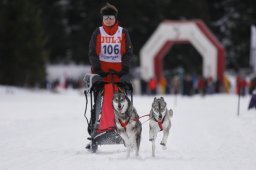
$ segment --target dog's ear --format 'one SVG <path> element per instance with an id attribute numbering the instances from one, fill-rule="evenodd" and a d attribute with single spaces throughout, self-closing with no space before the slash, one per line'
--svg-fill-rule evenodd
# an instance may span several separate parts
<path id="1" fill-rule="evenodd" d="M 155 97 L 154 96 L 154 100 L 152 104 L 152 108 L 154 108 L 154 104 L 157 102 L 157 98 Z"/>
<path id="2" fill-rule="evenodd" d="M 123 93 L 125 91 L 121 88 L 120 87 L 118 91 L 120 92 L 118 93 Z"/>
<path id="3" fill-rule="evenodd" d="M 114 91 L 113 98 L 117 97 L 119 93 L 118 91 Z"/>
<path id="4" fill-rule="evenodd" d="M 160 100 L 164 102 L 165 102 L 164 98 L 162 97 L 160 97 Z"/>
<path id="5" fill-rule="evenodd" d="M 161 100 L 166 103 L 164 97 L 161 97 Z"/>

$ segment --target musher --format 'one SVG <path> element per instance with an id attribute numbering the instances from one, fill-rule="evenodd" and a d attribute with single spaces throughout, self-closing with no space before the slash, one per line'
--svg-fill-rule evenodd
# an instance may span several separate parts
<path id="1" fill-rule="evenodd" d="M 118 11 L 116 7 L 106 2 L 106 5 L 101 8 L 100 13 L 102 17 L 103 22 L 101 27 L 97 28 L 93 33 L 90 41 L 89 48 L 89 60 L 91 65 L 91 69 L 92 73 L 98 74 L 108 80 L 110 77 L 107 73 L 112 70 L 116 72 L 118 76 L 114 78 L 117 79 L 129 73 L 130 63 L 131 58 L 133 55 L 132 45 L 128 31 L 120 26 L 119 25 L 117 18 Z"/>
<path id="2" fill-rule="evenodd" d="M 91 136 L 95 128 L 95 123 L 101 108 L 98 107 L 99 100 L 100 96 L 99 92 L 103 90 L 103 86 L 97 86 L 97 83 L 104 81 L 105 82 L 130 82 L 130 77 L 129 73 L 131 57 L 133 57 L 133 53 L 132 46 L 129 34 L 127 30 L 119 25 L 117 18 L 118 11 L 117 8 L 109 3 L 107 3 L 101 8 L 100 12 L 102 19 L 102 25 L 93 32 L 90 42 L 89 47 L 89 59 L 91 66 L 91 73 L 100 75 L 98 76 L 92 87 L 97 87 L 95 92 L 94 90 L 94 105 L 92 109 L 91 116 L 90 126 L 88 127 L 88 131 Z M 90 145 L 87 145 L 86 148 L 90 150 Z M 94 127 L 94 129 L 91 128 Z"/>

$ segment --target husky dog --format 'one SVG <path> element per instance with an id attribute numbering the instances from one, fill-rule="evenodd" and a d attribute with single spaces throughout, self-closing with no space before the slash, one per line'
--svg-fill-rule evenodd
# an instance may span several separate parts
<path id="1" fill-rule="evenodd" d="M 130 151 L 135 148 L 137 157 L 139 154 L 139 150 L 141 138 L 142 126 L 140 120 L 139 122 L 139 117 L 136 110 L 133 106 L 129 98 L 122 92 L 115 92 L 113 96 L 112 104 L 114 109 L 115 116 L 115 120 L 117 132 L 122 138 L 124 141 L 125 145 L 127 148 L 127 157 L 131 156 L 130 155 Z"/>
<path id="2" fill-rule="evenodd" d="M 171 129 L 171 117 L 173 116 L 173 112 L 170 108 L 170 110 L 167 109 L 167 105 L 163 97 L 157 98 L 155 96 L 153 103 L 152 102 L 152 107 L 150 112 L 150 116 L 149 129 L 150 127 L 149 134 L 149 139 L 152 143 L 152 156 L 155 157 L 155 141 L 158 132 L 163 131 L 163 136 L 162 140 L 160 144 L 163 146 L 163 149 L 166 149 L 166 144 L 169 133 L 170 127 Z"/>

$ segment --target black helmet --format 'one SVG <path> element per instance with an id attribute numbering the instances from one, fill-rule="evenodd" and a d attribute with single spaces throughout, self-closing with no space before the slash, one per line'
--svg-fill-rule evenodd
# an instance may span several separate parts
<path id="1" fill-rule="evenodd" d="M 105 5 L 101 8 L 100 13 L 102 16 L 107 15 L 113 15 L 117 18 L 118 11 L 116 7 L 115 6 L 110 4 L 111 3 L 106 3 L 106 5 Z"/>

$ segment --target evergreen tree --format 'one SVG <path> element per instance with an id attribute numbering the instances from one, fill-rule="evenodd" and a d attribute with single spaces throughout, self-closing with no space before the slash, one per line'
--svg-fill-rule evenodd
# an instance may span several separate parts
<path id="1" fill-rule="evenodd" d="M 14 56 L 19 54 L 12 55 L 8 54 L 7 50 L 23 48 L 19 45 L 16 45 L 20 48 L 14 47 L 19 39 L 26 39 L 26 41 L 32 41 L 31 36 L 27 36 L 25 32 L 29 30 L 21 28 L 26 27 L 33 27 L 33 29 L 39 29 L 40 33 L 44 28 L 47 39 L 46 47 L 44 36 L 37 35 L 42 43 L 41 45 L 46 48 L 49 53 L 49 58 L 48 62 L 52 63 L 69 62 L 83 63 L 88 64 L 88 51 L 89 41 L 94 30 L 101 25 L 102 21 L 99 11 L 103 4 L 108 1 L 116 6 L 119 11 L 118 20 L 120 25 L 128 29 L 133 44 L 135 57 L 132 65 L 139 65 L 139 51 L 161 22 L 165 20 L 181 20 L 202 19 L 218 39 L 223 45 L 227 51 L 226 62 L 228 66 L 232 65 L 244 67 L 249 66 L 250 36 L 250 28 L 251 24 L 255 24 L 256 16 L 256 0 L 199 0 L 195 1 L 189 0 L 182 0 L 178 1 L 168 0 L 130 0 L 126 1 L 110 0 L 33 0 L 36 5 L 32 4 L 32 0 L 27 1 L 17 0 L 0 0 L 0 41 L 1 55 L 0 63 L 1 65 L 8 60 L 11 63 L 18 60 Z M 184 56 L 189 55 L 193 57 L 186 58 L 187 63 L 194 62 L 193 56 L 198 57 L 194 50 L 183 50 L 184 46 L 176 46 L 176 50 L 170 52 L 166 57 L 179 56 L 180 51 L 185 51 Z M 41 8 L 41 17 L 38 13 L 38 8 Z M 41 25 L 31 24 L 38 21 Z M 27 21 L 20 22 L 27 17 Z M 40 22 L 40 16 L 42 19 L 42 26 Z M 7 54 L 13 57 L 6 57 Z"/>
<path id="2" fill-rule="evenodd" d="M 250 48 L 250 44 L 251 26 L 256 20 L 256 13 L 255 9 L 256 5 L 256 1 L 252 0 L 247 0 L 241 1 L 237 0 L 233 0 L 232 2 L 234 7 L 233 17 L 231 21 L 231 22 L 235 23 L 230 27 L 231 35 L 230 40 L 231 40 L 233 47 L 231 51 L 230 49 L 231 54 L 230 55 L 236 59 L 236 62 L 238 66 L 245 68 L 245 67 L 249 68 Z"/>
<path id="3" fill-rule="evenodd" d="M 71 52 L 71 57 L 74 62 L 79 63 L 89 63 L 88 53 L 89 43 L 92 34 L 95 29 L 101 25 L 101 18 L 99 14 L 100 9 L 104 2 L 105 1 L 85 0 L 69 0 L 69 7 L 67 11 L 68 26 L 70 31 L 68 35 L 69 44 L 69 48 Z"/>
<path id="4" fill-rule="evenodd" d="M 211 25 L 213 29 L 215 34 L 221 42 L 225 48 L 227 53 L 226 56 L 226 60 L 227 68 L 232 68 L 237 69 L 241 67 L 249 67 L 250 38 L 250 26 L 255 22 L 256 18 L 256 13 L 255 9 L 256 5 L 256 1 L 250 0 L 239 1 L 239 0 L 209 0 L 210 7 L 211 7 L 210 11 L 211 17 Z"/>
<path id="5" fill-rule="evenodd" d="M 46 41 L 41 23 L 40 12 L 38 9 L 36 9 L 31 0 L 14 0 L 10 1 L 1 1 L 1 15 L 0 21 L 1 25 L 0 34 L 0 50 L 1 54 L 0 67 L 0 84 L 24 86 L 32 86 L 45 80 L 45 65 L 47 57 L 47 53 L 44 48 Z"/>
<path id="6" fill-rule="evenodd" d="M 45 31 L 45 35 L 47 35 L 47 40 L 46 47 L 49 54 L 49 58 L 48 62 L 50 63 L 54 63 L 69 62 L 71 59 L 69 53 L 69 48 L 68 33 L 70 32 L 70 28 L 68 24 L 67 16 L 66 15 L 66 11 L 70 8 L 69 5 L 69 1 L 67 0 L 34 0 L 36 3 L 37 7 L 41 9 L 42 24 Z"/>

